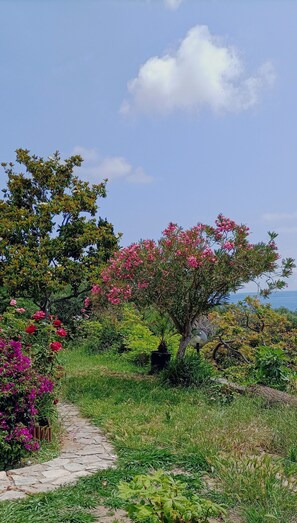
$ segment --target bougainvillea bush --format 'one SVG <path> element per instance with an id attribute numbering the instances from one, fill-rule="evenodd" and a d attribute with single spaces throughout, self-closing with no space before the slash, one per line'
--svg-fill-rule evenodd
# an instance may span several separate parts
<path id="1" fill-rule="evenodd" d="M 183 359 L 187 346 L 191 340 L 193 327 L 198 318 L 220 303 L 231 292 L 237 290 L 245 283 L 260 277 L 265 278 L 268 291 L 274 288 L 282 288 L 285 284 L 282 278 L 290 276 L 294 264 L 292 259 L 283 260 L 280 265 L 274 233 L 269 233 L 269 241 L 253 244 L 249 241 L 249 229 L 219 214 L 214 227 L 203 224 L 199 224 L 186 230 L 171 222 L 158 242 L 151 240 L 143 240 L 115 253 L 101 275 L 102 281 L 95 285 L 91 293 L 105 296 L 109 302 L 116 305 L 124 301 L 131 300 L 142 306 L 150 305 L 169 315 L 181 337 L 178 356 Z"/>
<path id="2" fill-rule="evenodd" d="M 39 449 L 39 443 L 34 440 L 34 426 L 51 415 L 56 400 L 56 390 L 61 373 L 57 355 L 62 348 L 61 339 L 67 335 L 61 324 L 60 320 L 52 318 L 47 322 L 44 311 L 36 311 L 30 319 L 25 317 L 26 310 L 18 307 L 16 301 L 12 299 L 11 306 L 2 316 L 0 322 L 0 466 L 0 470 L 11 467 L 20 462 L 21 458 Z"/>

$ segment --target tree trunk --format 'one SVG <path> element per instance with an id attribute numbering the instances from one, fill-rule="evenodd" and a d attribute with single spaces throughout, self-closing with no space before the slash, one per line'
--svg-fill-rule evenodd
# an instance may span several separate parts
<path id="1" fill-rule="evenodd" d="M 264 399 L 267 403 L 272 404 L 284 404 L 292 406 L 297 408 L 297 396 L 293 396 L 285 392 L 276 389 L 261 385 L 252 385 L 247 387 L 247 393 L 258 396 Z"/>
<path id="2" fill-rule="evenodd" d="M 224 378 L 218 378 L 213 380 L 216 383 L 218 383 L 226 387 L 227 390 L 233 391 L 238 393 L 251 395 L 260 397 L 265 400 L 268 404 L 275 405 L 288 405 L 297 408 L 297 396 L 293 396 L 289 394 L 267 386 L 259 385 L 242 386 L 234 383 L 230 382 Z"/>
<path id="3" fill-rule="evenodd" d="M 191 336 L 189 335 L 183 335 L 180 341 L 179 348 L 177 354 L 177 359 L 181 359 L 180 360 L 184 358 L 186 351 L 186 349 L 191 339 Z"/>

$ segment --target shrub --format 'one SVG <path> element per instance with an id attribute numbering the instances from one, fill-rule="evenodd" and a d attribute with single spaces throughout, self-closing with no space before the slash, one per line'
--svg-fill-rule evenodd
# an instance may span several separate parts
<path id="1" fill-rule="evenodd" d="M 286 357 L 281 349 L 277 348 L 263 346 L 257 348 L 254 374 L 257 382 L 265 385 L 283 390 L 287 387 L 289 380 L 289 372 L 285 365 L 286 363 Z"/>
<path id="2" fill-rule="evenodd" d="M 123 343 L 126 349 L 125 358 L 134 363 L 142 366 L 147 364 L 150 359 L 150 355 L 151 351 L 156 350 L 159 344 L 159 338 L 155 336 L 145 324 L 142 319 L 141 315 L 135 307 L 130 305 L 125 305 L 123 308 L 123 313 L 122 320 L 120 323 L 120 331 L 123 337 Z"/>
<path id="3" fill-rule="evenodd" d="M 159 470 L 149 475 L 138 475 L 130 482 L 121 482 L 119 486 L 119 493 L 121 498 L 129 501 L 128 508 L 128 512 L 131 517 L 137 521 L 144 523 L 208 523 L 210 517 L 219 516 L 224 513 L 223 507 L 216 504 L 209 500 L 200 497 L 187 491 L 187 485 L 182 482 Z"/>
<path id="4" fill-rule="evenodd" d="M 53 412 L 55 399 L 55 388 L 61 376 L 62 369 L 58 364 L 57 354 L 62 348 L 62 341 L 67 335 L 59 319 L 52 318 L 47 322 L 44 311 L 36 311 L 30 319 L 26 319 L 26 309 L 17 306 L 16 300 L 11 300 L 9 309 L 2 315 L 0 322 L 1 333 L 0 346 L 0 427 L 1 431 L 0 450 L 0 468 L 8 468 L 19 462 L 22 457 L 29 452 L 38 450 L 38 443 L 33 440 L 33 429 L 35 423 L 50 416 Z"/>
<path id="5" fill-rule="evenodd" d="M 40 374 L 33 367 L 30 358 L 24 354 L 21 342 L 13 340 L 7 341 L 1 338 L 0 343 L 0 374 L 1 378 L 0 393 L 0 427 L 1 431 L 0 448 L 0 469 L 6 468 L 12 466 L 20 461 L 21 457 L 30 452 L 38 450 L 39 446 L 37 442 L 33 440 L 33 430 L 35 421 L 38 415 L 41 414 L 41 407 L 46 405 L 49 401 L 53 403 L 54 398 L 53 394 L 54 384 L 51 380 Z"/>
<path id="6" fill-rule="evenodd" d="M 170 362 L 168 366 L 163 372 L 161 378 L 162 382 L 174 386 L 181 386 L 185 387 L 194 386 L 199 386 L 209 381 L 214 372 L 212 365 L 205 360 L 201 355 L 195 354 L 188 354 L 183 360 L 177 359 Z"/>
<path id="7" fill-rule="evenodd" d="M 214 358 L 219 366 L 225 368 L 236 364 L 240 365 L 248 363 L 254 363 L 257 347 L 264 346 L 271 346 L 281 349 L 285 355 L 287 355 L 292 365 L 295 365 L 296 355 L 296 349 L 297 331 L 295 325 L 291 322 L 286 314 L 273 310 L 269 304 L 262 304 L 257 298 L 247 297 L 244 301 L 237 304 L 231 304 L 219 310 L 210 313 L 209 317 L 217 331 L 215 336 L 205 345 L 203 350 L 205 354 Z"/>
<path id="8" fill-rule="evenodd" d="M 89 337 L 88 342 L 88 351 L 92 353 L 103 352 L 111 349 L 117 351 L 121 349 L 123 345 L 123 336 L 119 328 L 118 322 L 110 318 L 104 318 L 101 324 L 101 328 L 97 330 L 97 335 L 94 333 Z"/>

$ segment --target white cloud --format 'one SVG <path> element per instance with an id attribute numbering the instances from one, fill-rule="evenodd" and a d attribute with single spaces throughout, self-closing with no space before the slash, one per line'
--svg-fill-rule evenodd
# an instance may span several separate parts
<path id="1" fill-rule="evenodd" d="M 285 212 L 272 212 L 263 214 L 262 218 L 266 221 L 284 221 L 297 220 L 297 211 L 289 213 Z"/>
<path id="2" fill-rule="evenodd" d="M 183 0 L 164 0 L 165 4 L 165 5 L 168 9 L 175 10 L 179 7 Z"/>
<path id="3" fill-rule="evenodd" d="M 96 150 L 97 149 L 90 149 L 79 146 L 76 146 L 73 151 L 73 154 L 80 154 L 85 161 L 79 171 L 83 176 L 94 183 L 98 183 L 107 177 L 110 181 L 115 180 L 122 180 L 131 183 L 150 183 L 153 179 L 140 167 L 134 167 L 123 157 L 118 156 L 102 158 Z"/>
<path id="4" fill-rule="evenodd" d="M 259 101 L 259 97 L 263 87 L 272 85 L 274 78 L 273 66 L 268 62 L 262 65 L 254 76 L 244 76 L 244 66 L 239 52 L 233 47 L 224 45 L 221 39 L 211 34 L 207 26 L 195 26 L 186 35 L 175 52 L 165 54 L 160 57 L 156 56 L 149 59 L 140 67 L 137 77 L 128 83 L 129 99 L 123 102 L 121 112 L 126 113 L 137 112 L 148 113 L 167 114 L 176 110 L 198 111 L 207 106 L 214 112 L 221 112 L 230 111 L 235 112 L 245 110 L 253 106 Z"/>

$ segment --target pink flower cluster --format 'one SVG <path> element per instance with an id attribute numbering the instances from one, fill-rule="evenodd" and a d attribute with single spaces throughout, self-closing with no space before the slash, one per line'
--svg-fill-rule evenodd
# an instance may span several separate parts
<path id="1" fill-rule="evenodd" d="M 143 240 L 138 243 L 122 249 L 115 254 L 101 274 L 102 281 L 100 285 L 94 285 L 91 292 L 107 298 L 109 302 L 116 305 L 131 298 L 142 300 L 148 295 L 148 289 L 151 297 L 155 291 L 157 301 L 160 295 L 169 297 L 173 299 L 184 277 L 191 278 L 198 272 L 226 270 L 227 263 L 231 267 L 237 266 L 237 260 L 242 252 L 247 253 L 254 248 L 247 240 L 249 228 L 244 225 L 238 225 L 232 220 L 221 214 L 217 217 L 214 227 L 203 224 L 199 224 L 191 228 L 185 230 L 173 223 L 169 223 L 158 243 L 152 240 Z M 273 241 L 271 247 L 274 248 Z"/>
<path id="2" fill-rule="evenodd" d="M 196 257 L 192 255 L 192 256 L 187 257 L 188 265 L 193 268 L 197 268 L 199 265 L 199 263 Z"/>
<path id="3" fill-rule="evenodd" d="M 217 230 L 220 232 L 228 232 L 233 231 L 235 230 L 237 226 L 236 223 L 228 218 L 227 218 L 221 214 L 220 214 L 216 220 L 215 222 L 217 227 Z"/>
<path id="4" fill-rule="evenodd" d="M 126 301 L 127 300 L 131 297 L 132 293 L 131 287 L 128 285 L 126 285 L 122 287 L 118 287 L 112 286 L 109 291 L 107 295 L 107 298 L 109 302 L 113 304 L 117 304 L 121 303 L 121 299 L 122 300 Z"/>
<path id="5" fill-rule="evenodd" d="M 228 241 L 226 241 L 222 246 L 222 248 L 228 251 L 231 251 L 235 246 L 234 242 Z"/>
<path id="6" fill-rule="evenodd" d="M 37 321 L 42 320 L 40 319 L 45 319 L 46 317 L 46 313 L 44 311 L 40 310 L 38 311 L 36 311 L 32 316 L 32 318 L 36 320 Z"/>

